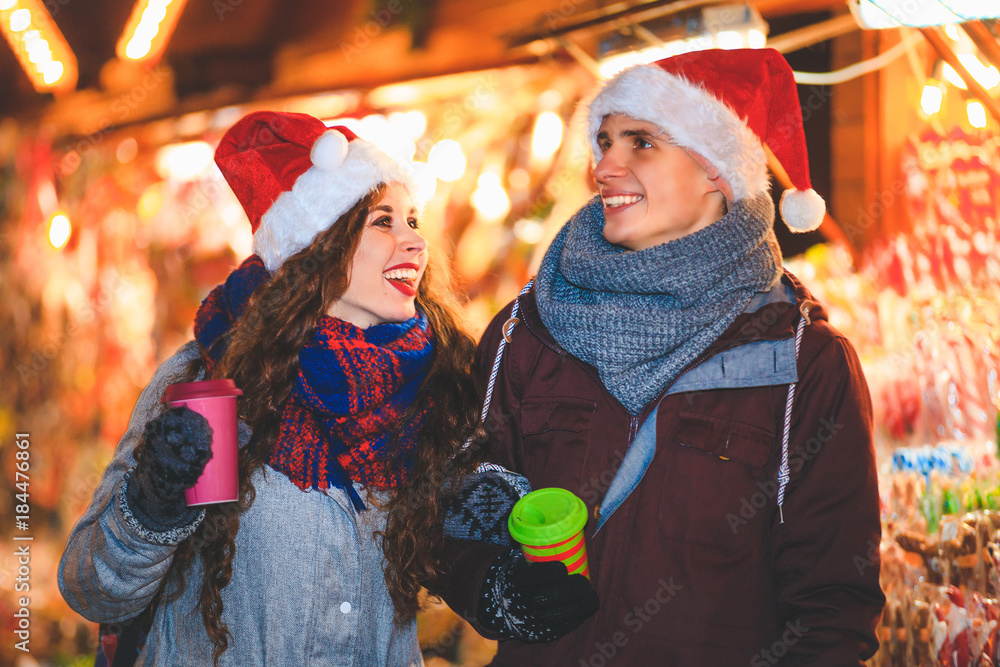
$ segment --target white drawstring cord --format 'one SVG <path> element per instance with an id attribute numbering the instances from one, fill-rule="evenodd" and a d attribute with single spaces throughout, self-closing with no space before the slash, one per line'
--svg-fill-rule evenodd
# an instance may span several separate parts
<path id="1" fill-rule="evenodd" d="M 517 314 L 519 310 L 519 298 L 528 292 L 532 286 L 535 279 L 531 279 L 522 289 L 514 302 L 511 312 L 511 316 L 502 326 L 502 335 L 491 371 L 481 416 L 481 422 L 485 425 L 486 423 L 496 379 L 505 346 L 510 340 L 510 335 L 517 323 Z M 481 472 L 485 470 L 504 470 L 494 464 L 484 463 L 476 471 Z M 471 438 L 463 445 L 463 451 L 469 447 L 471 443 Z"/>
<path id="2" fill-rule="evenodd" d="M 789 386 L 786 402 L 782 448 L 782 460 L 778 475 L 778 481 L 779 485 L 777 499 L 777 503 L 779 511 L 779 522 L 783 525 L 783 505 L 785 489 L 790 477 L 789 462 L 789 452 L 790 424 L 796 386 L 797 382 L 793 382 Z M 797 363 L 804 327 L 811 322 L 808 315 L 811 305 L 807 302 L 802 305 L 800 309 L 802 316 L 798 323 L 795 340 L 795 358 Z"/>

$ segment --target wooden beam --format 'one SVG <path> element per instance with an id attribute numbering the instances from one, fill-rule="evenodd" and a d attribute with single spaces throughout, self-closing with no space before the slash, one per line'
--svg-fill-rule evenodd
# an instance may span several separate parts
<path id="1" fill-rule="evenodd" d="M 844 7 L 844 2 L 840 0 L 747 0 L 749 4 L 758 10 L 764 18 L 768 19 L 791 15 L 823 12 L 828 11 L 834 12 L 839 11 Z"/>
<path id="2" fill-rule="evenodd" d="M 1000 44 L 982 21 L 973 21 L 961 24 L 961 26 L 969 36 L 983 55 L 991 62 L 994 67 L 1000 69 Z"/>
<path id="3" fill-rule="evenodd" d="M 960 61 L 949 45 L 946 37 L 941 29 L 937 27 L 928 27 L 919 29 L 927 40 L 938 53 L 940 57 L 956 71 L 966 84 L 969 90 L 984 106 L 996 120 L 1000 123 L 1000 105 L 968 71 Z"/>
<path id="4" fill-rule="evenodd" d="M 851 14 L 847 13 L 805 27 L 780 34 L 767 41 L 767 46 L 773 48 L 781 53 L 790 53 L 855 31 L 859 29 L 857 22 Z"/>
<path id="5" fill-rule="evenodd" d="M 538 40 L 567 35 L 573 33 L 582 33 L 635 23 L 674 14 L 693 9 L 723 3 L 727 0 L 652 0 L 647 2 L 630 5 L 623 3 L 617 3 L 577 15 L 573 12 L 570 19 L 558 24 L 545 20 L 545 16 L 540 16 L 535 25 L 523 32 L 511 33 L 500 36 L 507 41 L 508 49 L 526 45 Z"/>
<path id="6" fill-rule="evenodd" d="M 502 35 L 510 49 L 523 46 L 538 40 L 575 33 L 586 33 L 635 24 L 708 6 L 723 4 L 731 4 L 734 0 L 650 0 L 632 4 L 624 2 L 611 3 L 588 12 L 571 12 L 571 18 L 555 24 L 548 17 L 553 11 L 539 17 L 535 24 L 526 30 Z M 765 19 L 785 15 L 835 10 L 843 5 L 843 0 L 748 0 L 748 4 L 758 10 Z"/>

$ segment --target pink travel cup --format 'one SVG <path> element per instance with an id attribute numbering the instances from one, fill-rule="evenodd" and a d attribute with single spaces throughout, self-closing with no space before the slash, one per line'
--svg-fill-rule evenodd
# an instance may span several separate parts
<path id="1" fill-rule="evenodd" d="M 239 493 L 238 464 L 237 406 L 236 397 L 243 393 L 230 378 L 169 385 L 160 400 L 172 407 L 186 406 L 205 417 L 213 431 L 212 456 L 195 485 L 185 492 L 186 504 L 191 506 L 236 501 Z"/>

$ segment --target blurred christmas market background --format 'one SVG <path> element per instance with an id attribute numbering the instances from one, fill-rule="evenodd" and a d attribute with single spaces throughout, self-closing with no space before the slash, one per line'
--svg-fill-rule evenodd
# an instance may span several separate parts
<path id="1" fill-rule="evenodd" d="M 553 235 L 594 191 L 576 106 L 603 77 L 629 61 L 713 46 L 778 47 L 797 71 L 815 188 L 826 198 L 830 215 L 818 232 L 793 237 L 776 224 L 787 267 L 810 286 L 860 352 L 875 406 L 884 520 L 883 584 L 890 599 L 880 632 L 884 646 L 871 664 L 944 664 L 964 638 L 968 654 L 997 656 L 1000 568 L 989 546 L 997 542 L 1000 475 L 996 449 L 1000 387 L 1000 56 L 995 9 L 974 0 L 896 2 L 859 0 L 633 1 L 612 4 L 595 0 L 372 0 L 277 2 L 138 0 L 137 4 L 73 0 L 0 0 L 0 27 L 9 45 L 0 49 L 0 346 L 4 372 L 0 398 L 0 560 L 0 664 L 85 665 L 93 663 L 97 628 L 68 609 L 55 586 L 55 573 L 68 531 L 87 505 L 140 392 L 158 365 L 192 336 L 192 318 L 203 297 L 250 253 L 251 233 L 244 213 L 211 158 L 220 135 L 242 115 L 257 109 L 295 110 L 348 126 L 397 155 L 417 161 L 420 186 L 433 195 L 421 221 L 435 252 L 451 267 L 473 335 L 529 280 Z M 14 650 L 15 516 L 15 433 L 30 433 L 31 653 Z M 419 623 L 428 666 L 487 664 L 495 648 L 445 607 L 432 601 Z"/>

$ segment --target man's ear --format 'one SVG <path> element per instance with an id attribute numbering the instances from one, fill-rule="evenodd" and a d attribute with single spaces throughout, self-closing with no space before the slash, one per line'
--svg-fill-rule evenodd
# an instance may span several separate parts
<path id="1" fill-rule="evenodd" d="M 695 162 L 699 164 L 706 173 L 710 189 L 706 192 L 713 192 L 717 191 L 722 193 L 726 199 L 728 205 L 730 206 L 734 203 L 732 189 L 729 184 L 720 174 L 717 168 L 712 164 L 702 155 L 690 149 L 685 149 Z"/>

